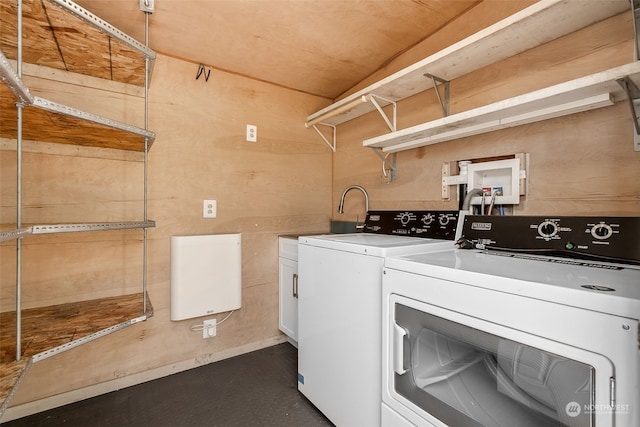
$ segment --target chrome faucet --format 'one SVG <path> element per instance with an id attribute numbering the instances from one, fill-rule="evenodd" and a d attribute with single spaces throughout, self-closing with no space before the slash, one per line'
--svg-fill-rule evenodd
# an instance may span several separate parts
<path id="1" fill-rule="evenodd" d="M 365 209 L 367 213 L 369 210 L 369 201 L 368 194 L 365 189 L 361 186 L 357 185 L 351 185 L 346 188 L 343 192 L 341 196 L 338 209 L 338 213 L 343 214 L 344 212 L 343 207 L 344 209 L 344 202 L 346 194 L 351 190 L 354 189 L 360 190 L 364 195 L 365 199 Z"/>

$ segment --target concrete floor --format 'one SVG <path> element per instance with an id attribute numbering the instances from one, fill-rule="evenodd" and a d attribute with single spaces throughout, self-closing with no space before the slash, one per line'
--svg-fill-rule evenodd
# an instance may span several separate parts
<path id="1" fill-rule="evenodd" d="M 310 403 L 297 389 L 297 350 L 287 342 L 180 373 L 26 417 L 0 424 L 4 427 L 37 427 L 41 426 L 94 427 L 132 426 L 143 427 L 255 426 L 299 427 L 332 426 L 331 422 Z"/>

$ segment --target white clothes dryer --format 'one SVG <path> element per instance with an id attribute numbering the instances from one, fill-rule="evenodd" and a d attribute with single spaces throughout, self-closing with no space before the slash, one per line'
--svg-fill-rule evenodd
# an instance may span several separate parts
<path id="1" fill-rule="evenodd" d="M 382 425 L 387 427 L 414 426 L 571 426 L 640 426 L 640 355 L 639 351 L 640 299 L 640 247 L 637 241 L 640 229 L 640 218 L 494 217 L 468 216 L 464 219 L 463 238 L 459 243 L 472 249 L 388 257 L 383 275 L 382 402 Z"/>

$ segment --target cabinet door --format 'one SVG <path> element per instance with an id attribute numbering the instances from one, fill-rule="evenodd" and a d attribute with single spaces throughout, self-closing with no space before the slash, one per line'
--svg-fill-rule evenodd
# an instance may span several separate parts
<path id="1" fill-rule="evenodd" d="M 279 329 L 293 340 L 297 342 L 298 338 L 298 298 L 297 294 L 298 290 L 298 262 L 280 257 L 279 260 Z"/>

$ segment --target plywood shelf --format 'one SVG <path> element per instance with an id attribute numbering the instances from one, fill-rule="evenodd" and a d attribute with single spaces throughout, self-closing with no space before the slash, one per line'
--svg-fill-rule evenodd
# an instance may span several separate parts
<path id="1" fill-rule="evenodd" d="M 541 0 L 529 7 L 454 44 L 428 57 L 346 97 L 321 110 L 308 116 L 307 123 L 319 120 L 322 124 L 337 125 L 373 111 L 376 107 L 370 102 L 357 102 L 372 94 L 395 102 L 424 91 L 433 88 L 433 81 L 424 74 L 429 74 L 448 81 L 538 46 L 630 9 L 629 2 L 624 0 L 602 1 Z"/>
<path id="2" fill-rule="evenodd" d="M 0 312 L 0 418 L 6 408 L 22 377 L 31 364 L 42 360 L 145 320 L 153 316 L 153 309 L 148 297 L 145 301 L 142 293 L 128 295 L 22 310 L 22 355 L 18 362 L 15 357 L 16 345 L 16 312 Z"/>
<path id="3" fill-rule="evenodd" d="M 5 84 L 0 86 L 0 136 L 10 139 L 16 139 L 17 131 L 17 120 L 16 103 L 20 103 L 24 106 L 23 113 L 23 138 L 38 141 L 144 152 L 150 148 L 155 138 L 154 132 L 60 104 L 31 94 L 27 87 L 23 84 L 2 51 L 0 51 L 0 76 Z"/>
<path id="4" fill-rule="evenodd" d="M 616 80 L 627 77 L 640 86 L 640 61 L 618 67 L 501 101 L 394 132 L 368 139 L 363 142 L 364 147 L 380 148 L 386 152 L 396 152 L 515 126 L 611 105 L 615 102 L 628 99 L 626 93 Z"/>
<path id="5" fill-rule="evenodd" d="M 151 74 L 156 55 L 154 51 L 73 2 L 68 0 L 22 0 L 23 20 L 23 32 L 30 36 L 22 38 L 24 62 L 115 81 L 141 86 L 145 83 L 145 61 L 149 60 L 149 74 Z M 0 49 L 11 59 L 17 59 L 17 1 L 1 1 L 0 6 Z"/>

